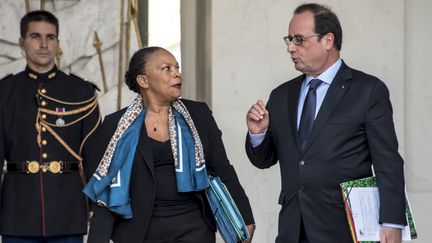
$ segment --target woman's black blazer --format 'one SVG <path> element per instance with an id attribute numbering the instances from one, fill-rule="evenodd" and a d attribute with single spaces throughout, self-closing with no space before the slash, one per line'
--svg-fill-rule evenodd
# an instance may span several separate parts
<path id="1" fill-rule="evenodd" d="M 131 179 L 130 193 L 133 218 L 126 220 L 95 204 L 92 205 L 93 215 L 91 219 L 88 243 L 108 243 L 110 238 L 116 243 L 126 243 L 143 242 L 151 217 L 155 198 L 155 193 L 154 168 L 151 148 L 149 138 L 145 129 L 141 129 L 141 133 L 133 164 Z M 221 137 L 222 135 L 209 108 L 205 103 L 182 99 L 188 110 L 194 122 L 200 137 L 204 150 L 207 171 L 210 175 L 219 176 L 228 188 L 242 215 L 246 224 L 253 224 L 254 221 L 250 204 L 244 190 L 240 184 L 235 171 L 228 159 Z M 93 162 L 93 167 L 96 168 L 117 126 L 119 120 L 126 110 L 126 108 L 107 116 L 98 131 L 99 142 L 98 155 Z M 202 210 L 204 219 L 212 230 L 216 231 L 215 222 L 204 194 L 200 193 L 198 196 L 202 203 Z"/>

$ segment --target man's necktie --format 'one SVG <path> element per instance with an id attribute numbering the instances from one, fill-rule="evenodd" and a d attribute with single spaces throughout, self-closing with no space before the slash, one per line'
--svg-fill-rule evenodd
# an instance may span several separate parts
<path id="1" fill-rule="evenodd" d="M 316 102 L 316 89 L 322 82 L 322 81 L 318 79 L 314 79 L 310 81 L 309 85 L 309 89 L 305 99 L 302 112 L 301 117 L 298 133 L 299 137 L 300 145 L 301 150 L 303 151 L 305 145 L 310 133 L 312 129 L 315 118 Z"/>

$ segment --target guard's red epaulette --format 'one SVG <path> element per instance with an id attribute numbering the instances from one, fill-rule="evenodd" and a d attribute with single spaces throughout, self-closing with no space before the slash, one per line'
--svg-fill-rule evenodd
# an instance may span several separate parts
<path id="1" fill-rule="evenodd" d="M 101 91 L 99 87 L 94 83 L 92 82 L 87 79 L 85 79 L 81 77 L 76 74 L 72 73 L 69 73 L 69 75 L 80 79 L 91 84 L 96 90 Z"/>
<path id="2" fill-rule="evenodd" d="M 9 73 L 0 78 L 0 81 L 8 78 L 14 75 L 13 73 Z"/>

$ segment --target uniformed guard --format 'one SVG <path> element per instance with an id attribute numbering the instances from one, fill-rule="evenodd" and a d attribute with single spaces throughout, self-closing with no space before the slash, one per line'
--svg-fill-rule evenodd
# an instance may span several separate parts
<path id="1" fill-rule="evenodd" d="M 54 15 L 46 11 L 33 11 L 25 15 L 21 21 L 21 36 L 19 44 L 25 54 L 27 65 L 25 70 L 15 75 L 10 75 L 0 81 L 0 168 L 5 168 L 1 190 L 0 230 L 3 243 L 33 242 L 66 243 L 82 243 L 87 230 L 87 207 L 85 198 L 82 192 L 84 173 L 91 175 L 93 171 L 86 171 L 89 165 L 85 162 L 91 157 L 96 143 L 94 133 L 100 122 L 100 115 L 95 87 L 94 85 L 76 76 L 65 73 L 57 69 L 54 60 L 59 43 L 58 36 L 58 20 Z"/>

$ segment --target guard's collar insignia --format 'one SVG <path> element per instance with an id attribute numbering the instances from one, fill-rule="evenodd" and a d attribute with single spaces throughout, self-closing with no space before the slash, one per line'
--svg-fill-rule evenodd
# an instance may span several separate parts
<path id="1" fill-rule="evenodd" d="M 56 76 L 56 72 L 54 71 L 48 74 L 48 79 L 51 79 L 55 77 Z"/>
<path id="2" fill-rule="evenodd" d="M 29 72 L 28 75 L 31 79 L 37 80 L 38 76 L 36 74 Z"/>
<path id="3" fill-rule="evenodd" d="M 42 74 L 35 71 L 31 69 L 27 66 L 25 71 L 30 79 L 43 81 L 50 80 L 56 77 L 57 67 L 55 66 L 50 70 L 47 72 Z"/>

